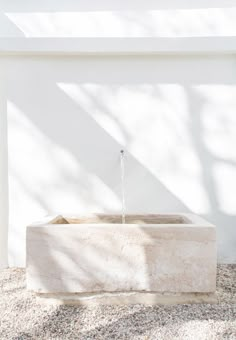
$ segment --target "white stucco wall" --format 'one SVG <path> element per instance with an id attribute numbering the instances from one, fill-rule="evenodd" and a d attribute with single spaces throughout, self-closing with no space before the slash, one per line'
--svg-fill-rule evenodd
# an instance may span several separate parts
<path id="1" fill-rule="evenodd" d="M 8 266 L 8 226 L 9 222 L 8 220 L 9 216 L 9 212 L 8 189 L 8 156 L 7 133 L 7 106 L 6 97 L 5 74 L 4 65 L 0 64 L 0 124 L 0 268 L 4 268 Z"/>
<path id="2" fill-rule="evenodd" d="M 85 1 L 81 0 L 43 0 L 39 1 L 33 0 L 29 1 L 23 0 L 0 0 L 0 18 L 1 24 L 0 37 L 104 37 L 173 37 L 196 36 L 234 36 L 236 32 L 236 24 L 235 20 L 236 10 L 235 0 L 128 0 L 130 1 L 122 0 L 118 1 L 112 0 L 89 0 Z"/>
<path id="3" fill-rule="evenodd" d="M 236 208 L 234 196 L 236 189 L 236 115 L 236 88 L 235 55 L 220 53 L 216 55 L 198 54 L 146 55 L 101 55 L 97 56 L 65 55 L 0 55 L 0 68 L 6 74 L 1 79 L 1 116 L 8 115 L 9 187 L 9 255 L 10 265 L 25 265 L 25 226 L 49 213 L 119 212 L 121 208 L 121 191 L 119 161 L 119 151 L 124 148 L 126 152 L 126 200 L 128 212 L 184 212 L 189 211 L 202 215 L 217 225 L 218 237 L 218 257 L 220 262 L 235 262 L 236 222 Z M 48 2 L 31 2 L 30 7 L 23 1 L 0 1 L 0 36 L 4 38 L 11 37 L 65 37 L 169 37 L 174 40 L 179 37 L 236 36 L 236 7 L 232 9 L 232 1 L 225 1 L 222 9 L 222 1 L 165 1 L 125 2 L 105 1 L 89 2 L 57 1 L 48 6 Z M 4 202 L 8 192 L 5 188 L 0 203 Z M 2 219 L 0 213 L 0 226 L 6 225 L 6 220 Z"/>

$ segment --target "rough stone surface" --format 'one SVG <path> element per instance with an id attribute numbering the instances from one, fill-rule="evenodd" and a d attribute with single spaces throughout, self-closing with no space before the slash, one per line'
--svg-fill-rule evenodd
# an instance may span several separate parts
<path id="1" fill-rule="evenodd" d="M 35 295 L 26 290 L 25 270 L 13 268 L 0 271 L 0 340 L 25 340 L 29 339 L 40 340 L 56 339 L 61 340 L 87 340 L 91 339 L 102 340 L 158 340 L 220 340 L 225 339 L 236 340 L 236 265 L 219 265 L 218 269 L 217 282 L 217 303 L 212 305 L 208 304 L 200 304 L 168 306 L 146 306 L 142 305 L 120 306 L 103 306 L 77 307 L 40 304 Z"/>
<path id="2" fill-rule="evenodd" d="M 159 292 L 199 292 L 206 293 L 215 291 L 216 267 L 216 242 L 215 227 L 193 215 L 190 215 L 191 223 L 181 224 L 103 224 L 51 224 L 31 226 L 27 228 L 27 285 L 29 289 L 39 293 L 74 292 L 84 293 L 89 292 L 136 291 Z"/>
<path id="3" fill-rule="evenodd" d="M 38 298 L 43 303 L 49 303 L 65 305 L 83 305 L 87 306 L 94 305 L 129 305 L 133 304 L 154 305 L 165 305 L 197 303 L 216 303 L 216 297 L 215 293 L 164 293 L 142 292 L 101 292 L 97 293 L 79 293 L 75 294 L 71 293 L 67 294 L 60 293 L 50 294 L 41 293 L 36 293 Z"/>

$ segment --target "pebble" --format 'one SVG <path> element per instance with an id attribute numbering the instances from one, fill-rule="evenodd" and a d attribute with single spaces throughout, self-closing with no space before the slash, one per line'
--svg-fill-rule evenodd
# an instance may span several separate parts
<path id="1" fill-rule="evenodd" d="M 50 339 L 65 340 L 87 340 L 91 339 L 102 340 L 120 339 L 129 340 L 135 339 L 140 340 L 190 340 L 229 339 L 236 340 L 236 265 L 218 265 L 217 284 L 217 296 L 218 302 L 214 304 L 194 304 L 190 305 L 154 306 L 135 305 L 123 306 L 71 306 L 43 305 L 38 303 L 34 295 L 26 290 L 25 277 L 25 269 L 19 268 L 10 268 L 0 271 L 0 340 L 7 340 Z"/>

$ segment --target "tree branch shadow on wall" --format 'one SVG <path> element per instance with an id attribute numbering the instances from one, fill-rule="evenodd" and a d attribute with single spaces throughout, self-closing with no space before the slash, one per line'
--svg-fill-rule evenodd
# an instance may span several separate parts
<path id="1" fill-rule="evenodd" d="M 210 205 L 208 213 L 202 215 L 217 226 L 217 237 L 218 251 L 221 255 L 221 262 L 230 262 L 232 261 L 229 256 L 229 251 L 233 254 L 236 244 L 236 240 L 235 225 L 236 215 L 230 215 L 223 212 L 220 206 L 219 193 L 217 192 L 216 183 L 214 172 L 214 167 L 218 164 L 229 164 L 235 167 L 236 164 L 227 159 L 216 156 L 210 151 L 204 141 L 205 128 L 203 122 L 203 116 L 204 114 L 203 109 L 206 102 L 205 98 L 195 89 L 187 85 L 185 88 L 188 100 L 189 112 L 189 123 L 188 125 L 195 151 L 201 165 L 201 175 L 204 188 Z"/>
<path id="2" fill-rule="evenodd" d="M 40 92 L 34 91 L 30 91 L 31 98 L 35 103 L 35 108 L 33 112 L 28 106 L 28 102 L 20 96 L 16 98 L 10 96 L 10 100 L 16 104 L 34 123 L 43 133 L 57 144 L 73 153 L 80 164 L 82 164 L 89 173 L 95 173 L 114 193 L 119 198 L 121 197 L 120 192 L 120 183 L 119 150 L 124 147 L 113 139 L 83 108 L 76 104 L 65 94 L 52 84 L 48 84 L 45 88 L 42 87 Z M 129 181 L 126 187 L 127 195 L 127 206 L 128 212 L 137 212 L 141 206 L 144 213 L 150 213 L 162 211 L 166 212 L 181 211 L 189 211 L 179 199 L 178 199 L 147 169 L 136 159 L 131 154 L 127 152 L 127 160 L 129 163 L 129 172 L 127 175 Z M 46 258 L 51 259 L 52 267 L 54 263 L 57 272 L 65 270 L 57 260 L 48 247 L 43 248 L 43 254 Z M 29 192 L 27 182 L 27 178 L 18 178 L 24 188 L 34 200 L 38 200 L 38 193 L 34 193 L 34 187 Z M 50 201 L 45 197 L 40 197 L 40 203 L 44 208 L 47 204 L 50 210 Z M 80 192 L 80 187 L 78 183 L 79 178 L 68 178 L 67 176 L 66 181 L 74 181 L 75 188 Z M 45 100 L 49 95 L 57 99 L 56 103 L 60 108 L 60 112 L 54 108 L 54 103 L 50 100 Z M 98 268 L 94 267 L 94 274 L 90 273 L 90 280 L 93 274 L 95 280 L 99 281 Z M 67 260 L 76 266 L 77 259 L 71 253 Z M 106 255 L 106 249 L 99 248 L 97 251 L 97 256 Z M 119 254 L 110 254 L 115 260 Z M 111 165 L 107 160 L 111 153 Z M 110 212 L 107 207 L 103 206 L 103 208 L 106 212 Z M 148 272 L 148 258 L 146 262 Z M 67 288 L 66 281 L 63 288 Z M 86 182 L 86 177 L 81 180 Z M 41 113 L 47 111 L 47 115 Z M 86 258 L 84 262 L 90 260 Z M 85 270 L 84 275 L 88 275 Z M 42 282 L 45 286 L 47 282 Z M 100 270 L 106 270 L 104 267 Z"/>
<path id="3" fill-rule="evenodd" d="M 35 79 L 32 86 L 31 82 L 25 82 L 25 93 L 31 96 L 31 101 L 34 101 L 35 105 L 33 109 L 29 101 L 21 94 L 16 91 L 9 94 L 10 100 L 17 105 L 42 132 L 56 144 L 65 149 L 69 150 L 77 160 L 90 173 L 96 174 L 104 184 L 110 188 L 118 198 L 120 195 L 120 175 L 118 154 L 120 150 L 124 146 L 119 143 L 93 119 L 85 109 L 73 101 L 55 85 L 58 79 L 53 79 L 46 84 L 43 79 Z M 147 169 L 132 155 L 127 153 L 130 169 L 127 175 L 131 180 L 126 189 L 128 193 L 128 212 L 136 212 L 142 205 L 143 213 L 149 213 L 163 211 L 188 211 L 185 205 L 176 197 Z M 211 169 L 213 161 L 200 136 L 196 135 L 196 131 L 201 131 L 202 127 L 201 119 L 195 116 L 200 113 L 204 102 L 191 87 L 184 85 L 189 102 L 190 121 L 189 125 L 192 135 L 197 154 L 203 169 L 204 186 L 208 189 L 208 185 L 210 185 L 211 207 L 212 215 L 216 211 L 221 218 L 226 218 L 223 214 L 217 212 L 219 208 L 216 201 L 216 194 L 214 184 L 211 177 L 212 173 L 205 173 L 206 169 L 206 164 Z M 75 187 L 79 189 L 77 179 L 75 179 Z M 148 254 L 146 254 L 146 263 L 148 263 Z M 107 206 L 102 208 L 107 212 Z M 71 80 L 66 75 L 67 81 Z M 125 128 L 120 125 L 121 130 Z M 36 91 L 39 87 L 40 91 Z"/>
<path id="4" fill-rule="evenodd" d="M 35 107 L 33 111 L 30 107 L 29 102 L 20 96 L 9 99 L 18 106 L 41 131 L 55 143 L 65 149 L 70 151 L 84 168 L 90 173 L 96 174 L 102 182 L 110 188 L 119 199 L 121 195 L 120 184 L 119 151 L 125 147 L 120 144 L 99 125 L 86 111 L 53 85 L 48 84 L 45 88 L 42 87 L 39 92 L 32 90 L 30 92 L 31 100 L 35 101 Z M 146 168 L 131 154 L 127 150 L 127 162 L 129 162 L 129 168 L 126 174 L 127 180 L 126 184 L 127 200 L 127 208 L 128 212 L 135 212 L 142 207 L 144 212 L 167 211 L 188 211 L 185 205 L 175 196 Z M 55 109 L 53 101 L 49 99 L 49 95 L 56 99 L 56 107 Z M 79 188 L 75 181 L 75 187 Z"/>
<path id="5" fill-rule="evenodd" d="M 120 185 L 120 174 L 119 153 L 123 146 L 119 143 L 93 119 L 85 109 L 77 104 L 56 86 L 54 82 L 48 82 L 47 84 L 41 83 L 40 79 L 36 79 L 33 87 L 31 82 L 25 82 L 25 93 L 29 96 L 34 103 L 33 111 L 30 102 L 16 91 L 11 91 L 9 95 L 10 101 L 14 103 L 34 124 L 44 134 L 57 145 L 65 149 L 70 151 L 77 160 L 89 173 L 96 174 L 104 184 L 110 188 L 119 199 L 121 198 Z M 180 212 L 188 211 L 187 207 L 172 193 L 142 164 L 131 154 L 127 151 L 126 155 L 129 168 L 126 174 L 127 212 L 131 213 L 135 213 L 141 209 L 145 213 L 182 211 Z M 38 200 L 38 193 L 34 193 L 34 187 L 29 194 L 27 182 L 27 178 L 19 178 L 24 188 L 32 198 Z M 60 267 L 50 250 L 45 248 L 43 252 L 44 256 L 50 258 L 60 272 Z M 67 176 L 65 180 L 70 182 L 74 182 L 75 189 L 80 193 L 80 186 L 81 178 L 71 178 Z M 45 209 L 45 203 L 50 210 L 50 201 L 45 197 L 40 197 L 41 204 Z M 127 133 L 120 123 L 119 126 L 126 138 L 126 143 L 129 143 Z M 69 260 L 76 265 L 76 259 L 71 255 Z M 97 268 L 94 268 L 94 280 L 98 279 L 96 276 Z M 110 212 L 107 207 L 103 205 L 102 207 L 105 212 Z M 99 253 L 106 253 L 106 249 L 99 249 Z M 116 258 L 117 254 L 110 254 Z M 146 261 L 148 272 L 148 258 Z M 101 105 L 101 111 L 105 107 Z M 82 182 L 87 180 L 83 177 Z M 97 101 L 93 104 L 98 105 Z M 107 116 L 110 113 L 106 111 Z M 36 90 L 40 87 L 40 91 Z"/>

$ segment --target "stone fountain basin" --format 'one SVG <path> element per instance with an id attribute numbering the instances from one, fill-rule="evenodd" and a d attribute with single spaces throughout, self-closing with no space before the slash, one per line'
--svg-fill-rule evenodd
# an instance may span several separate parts
<path id="1" fill-rule="evenodd" d="M 104 294 L 119 293 L 135 293 L 142 297 L 146 293 L 167 295 L 172 294 L 201 293 L 205 294 L 214 293 L 216 288 L 216 231 L 214 226 L 198 216 L 191 214 L 145 215 L 127 215 L 125 224 L 121 224 L 121 217 L 117 215 L 106 215 L 78 216 L 59 216 L 45 220 L 27 227 L 27 288 L 48 297 L 52 294 L 64 294 L 68 300 L 68 294 L 77 294 L 77 296 L 88 297 Z"/>

